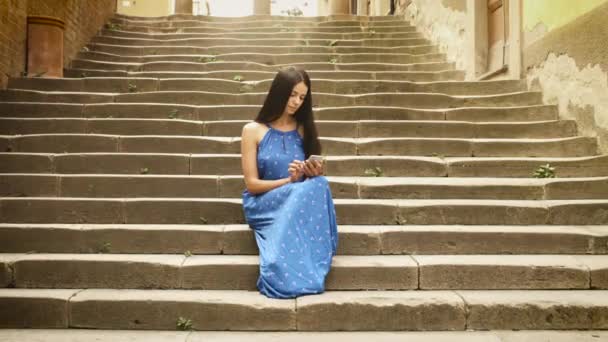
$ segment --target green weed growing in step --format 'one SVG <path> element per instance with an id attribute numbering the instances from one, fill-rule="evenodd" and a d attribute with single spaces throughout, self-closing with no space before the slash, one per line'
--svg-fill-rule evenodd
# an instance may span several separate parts
<path id="1" fill-rule="evenodd" d="M 192 255 L 191 251 L 190 250 L 186 250 L 184 253 L 185 256 L 187 257 L 191 257 Z"/>
<path id="2" fill-rule="evenodd" d="M 332 57 L 331 59 L 330 57 L 329 63 L 334 64 L 336 64 L 338 61 L 338 59 L 334 57 Z"/>
<path id="3" fill-rule="evenodd" d="M 80 74 L 81 78 L 85 78 L 89 76 L 88 75 L 86 72 L 83 72 Z"/>
<path id="4" fill-rule="evenodd" d="M 145 167 L 140 169 L 140 174 L 148 174 L 149 172 L 149 168 Z"/>
<path id="5" fill-rule="evenodd" d="M 104 25 L 106 29 L 113 30 L 120 30 L 121 28 L 122 27 L 118 24 L 114 23 L 107 23 Z"/>
<path id="6" fill-rule="evenodd" d="M 111 249 L 111 243 L 109 242 L 103 242 L 101 246 L 98 248 L 98 252 L 101 253 L 109 253 Z"/>
<path id="7" fill-rule="evenodd" d="M 202 224 L 207 224 L 208 222 L 208 220 L 204 217 L 200 216 L 202 217 L 199 217 L 199 221 L 200 220 Z"/>
<path id="8" fill-rule="evenodd" d="M 395 223 L 399 225 L 403 225 L 407 224 L 407 219 L 400 215 L 402 214 L 397 214 L 395 217 Z"/>
<path id="9" fill-rule="evenodd" d="M 177 320 L 176 324 L 176 328 L 179 330 L 186 331 L 192 330 L 192 328 L 193 324 L 191 319 L 187 319 L 183 317 L 180 316 Z"/>
<path id="10" fill-rule="evenodd" d="M 338 44 L 338 40 L 333 40 L 329 42 L 328 46 L 336 46 Z"/>
<path id="11" fill-rule="evenodd" d="M 364 171 L 364 175 L 370 177 L 382 177 L 383 175 L 383 170 L 379 167 L 373 167 L 375 168 L 367 169 Z"/>
<path id="12" fill-rule="evenodd" d="M 198 61 L 202 63 L 206 63 L 213 62 L 217 61 L 217 60 L 216 56 L 208 56 L 206 57 L 200 57 Z"/>
<path id="13" fill-rule="evenodd" d="M 81 48 L 80 52 L 89 52 L 89 48 L 85 46 Z"/>
<path id="14" fill-rule="evenodd" d="M 244 80 L 243 76 L 239 75 L 235 75 L 233 78 L 234 81 L 240 82 Z"/>
<path id="15" fill-rule="evenodd" d="M 369 29 L 368 34 L 372 36 L 376 34 L 376 31 L 374 30 L 370 30 Z"/>
<path id="16" fill-rule="evenodd" d="M 254 90 L 254 86 L 251 84 L 242 84 L 240 88 L 239 87 L 239 92 L 241 93 L 252 92 Z"/>
<path id="17" fill-rule="evenodd" d="M 551 164 L 545 164 L 547 165 L 542 165 L 533 173 L 533 177 L 538 178 L 554 178 L 556 177 L 555 172 L 555 168 L 551 166 L 549 165 Z"/>
<path id="18" fill-rule="evenodd" d="M 173 119 L 177 118 L 178 113 L 178 109 L 173 109 L 169 112 L 168 117 L 168 118 Z"/>
<path id="19" fill-rule="evenodd" d="M 440 158 L 444 158 L 445 156 L 443 154 L 439 154 L 435 152 L 434 152 L 430 154 L 432 155 L 431 156 Z"/>
<path id="20" fill-rule="evenodd" d="M 128 91 L 131 93 L 137 92 L 137 85 L 132 83 L 129 83 L 128 86 Z"/>

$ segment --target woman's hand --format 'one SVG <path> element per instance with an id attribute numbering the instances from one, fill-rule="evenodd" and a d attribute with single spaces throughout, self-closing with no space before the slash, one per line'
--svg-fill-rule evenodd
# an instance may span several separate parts
<path id="1" fill-rule="evenodd" d="M 290 175 L 290 181 L 292 182 L 296 182 L 300 180 L 303 177 L 304 173 L 304 162 L 298 160 L 294 160 L 293 162 L 289 164 L 288 171 Z"/>
<path id="2" fill-rule="evenodd" d="M 306 160 L 304 163 L 303 171 L 306 176 L 310 178 L 313 177 L 323 175 L 324 170 L 323 169 L 323 163 L 317 160 Z"/>

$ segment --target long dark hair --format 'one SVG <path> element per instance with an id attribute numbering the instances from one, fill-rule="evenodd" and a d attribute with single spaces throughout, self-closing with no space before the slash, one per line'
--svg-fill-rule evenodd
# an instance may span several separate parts
<path id="1" fill-rule="evenodd" d="M 307 93 L 302 104 L 294 115 L 299 127 L 301 124 L 304 128 L 303 146 L 306 158 L 312 155 L 320 155 L 322 150 L 313 116 L 312 103 L 311 82 L 309 77 L 305 70 L 291 66 L 279 70 L 272 83 L 263 105 L 254 121 L 260 123 L 267 124 L 276 120 L 281 117 L 286 106 L 294 86 L 303 81 L 308 89 Z"/>

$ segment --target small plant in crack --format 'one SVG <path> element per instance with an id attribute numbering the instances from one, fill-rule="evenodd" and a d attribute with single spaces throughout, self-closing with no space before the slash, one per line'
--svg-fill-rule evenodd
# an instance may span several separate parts
<path id="1" fill-rule="evenodd" d="M 132 83 L 128 83 L 128 91 L 131 93 L 137 92 L 137 85 Z"/>
<path id="2" fill-rule="evenodd" d="M 169 112 L 168 117 L 168 118 L 173 119 L 177 118 L 178 114 L 178 109 L 173 109 Z"/>
<path id="3" fill-rule="evenodd" d="M 141 168 L 140 169 L 140 174 L 148 174 L 149 172 L 149 168 L 145 167 Z"/>
<path id="4" fill-rule="evenodd" d="M 178 330 L 187 331 L 192 330 L 193 324 L 191 319 L 187 319 L 183 317 L 180 316 L 177 320 L 176 323 L 176 327 Z"/>
<path id="5" fill-rule="evenodd" d="M 244 80 L 244 77 L 240 75 L 235 75 L 233 78 L 234 81 L 240 82 Z"/>
<path id="6" fill-rule="evenodd" d="M 397 214 L 395 217 L 395 223 L 399 225 L 403 225 L 407 224 L 407 219 L 404 218 L 401 214 Z"/>
<path id="7" fill-rule="evenodd" d="M 547 165 L 541 165 L 538 169 L 534 171 L 533 176 L 535 178 L 555 178 L 556 176 L 555 171 L 555 167 L 553 167 L 549 164 L 545 164 Z"/>
<path id="8" fill-rule="evenodd" d="M 373 168 L 367 169 L 364 171 L 364 175 L 368 177 L 382 177 L 383 175 L 383 170 L 379 167 L 375 167 Z"/>
<path id="9" fill-rule="evenodd" d="M 114 23 L 106 23 L 105 26 L 106 29 L 113 30 L 120 30 L 121 28 L 122 27 L 118 24 Z"/>
<path id="10" fill-rule="evenodd" d="M 338 40 L 333 40 L 329 42 L 328 46 L 336 46 L 338 44 Z"/>
<path id="11" fill-rule="evenodd" d="M 214 62 L 218 61 L 216 57 L 217 56 L 208 56 L 206 57 L 200 57 L 198 61 L 202 63 L 207 63 Z"/>
<path id="12" fill-rule="evenodd" d="M 185 256 L 187 257 L 191 257 L 193 255 L 190 250 L 186 250 L 184 253 Z"/>
<path id="13" fill-rule="evenodd" d="M 207 224 L 208 222 L 208 220 L 204 217 L 200 216 L 202 217 L 199 217 L 200 222 L 204 224 Z"/>
<path id="14" fill-rule="evenodd" d="M 100 253 L 109 253 L 111 249 L 111 243 L 109 242 L 104 242 L 99 246 L 98 251 Z"/>
<path id="15" fill-rule="evenodd" d="M 335 64 L 339 61 L 338 60 L 336 57 L 333 57 L 329 59 L 329 63 L 334 64 Z"/>

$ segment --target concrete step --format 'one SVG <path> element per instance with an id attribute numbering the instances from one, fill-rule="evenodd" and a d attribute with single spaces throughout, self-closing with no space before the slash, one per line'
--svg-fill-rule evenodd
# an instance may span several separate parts
<path id="1" fill-rule="evenodd" d="M 368 332 L 250 332 L 210 331 L 206 332 L 196 331 L 189 332 L 177 331 L 153 331 L 82 329 L 6 329 L 0 330 L 0 339 L 6 342 L 41 341 L 52 342 L 86 342 L 94 340 L 98 342 L 112 342 L 126 340 L 134 342 L 197 342 L 208 341 L 237 342 L 246 340 L 300 342 L 313 340 L 323 342 L 340 340 L 345 341 L 358 341 L 399 342 L 403 341 L 416 342 L 459 342 L 463 341 L 476 342 L 509 342 L 532 341 L 561 341 L 596 342 L 608 338 L 608 332 L 598 330 L 578 331 L 552 331 L 548 330 L 532 331 L 487 331 L 481 332 L 473 331 L 391 332 L 384 331 Z"/>
<path id="2" fill-rule="evenodd" d="M 601 177 L 608 176 L 608 155 L 583 157 L 538 158 L 510 157 L 499 158 L 479 157 L 449 158 L 429 157 L 383 156 L 327 156 L 326 161 L 326 174 L 333 176 L 372 176 L 376 174 L 388 177 L 453 177 L 532 178 L 534 172 L 542 165 L 550 164 L 555 170 L 555 175 L 560 178 L 581 177 Z M 136 153 L 69 153 L 65 154 L 4 152 L 0 154 L 0 173 L 47 173 L 70 174 L 135 174 L 202 175 L 242 175 L 241 160 L 240 154 L 194 154 Z"/>
<path id="3" fill-rule="evenodd" d="M 402 30 L 399 26 L 398 30 L 387 32 L 382 32 L 368 31 L 344 33 L 336 32 L 321 32 L 309 31 L 302 29 L 297 31 L 284 28 L 265 32 L 254 32 L 250 31 L 242 32 L 209 32 L 204 29 L 183 29 L 178 32 L 142 32 L 123 30 L 101 30 L 98 34 L 99 36 L 110 37 L 138 38 L 164 40 L 196 38 L 228 38 L 251 39 L 276 38 L 303 39 L 344 39 L 348 40 L 353 39 L 376 38 L 423 38 L 422 34 L 418 33 L 413 27 L 407 27 Z"/>
<path id="4" fill-rule="evenodd" d="M 34 118 L 38 117 L 73 118 L 83 117 L 88 118 L 138 118 L 161 119 L 172 118 L 176 119 L 206 121 L 229 120 L 253 120 L 261 108 L 261 104 L 251 105 L 245 105 L 201 106 L 174 104 L 144 103 L 98 103 L 88 104 L 45 102 L 0 102 L 0 117 L 25 117 Z M 381 105 L 379 106 L 349 106 L 339 107 L 313 108 L 316 120 L 349 120 L 353 121 L 364 120 L 437 120 L 504 123 L 558 120 L 558 108 L 554 105 L 541 105 L 502 107 L 472 107 L 437 109 L 419 109 Z"/>
<path id="5" fill-rule="evenodd" d="M 396 72 L 413 71 L 450 71 L 454 69 L 453 63 L 441 62 L 432 62 L 408 64 L 370 63 L 330 63 L 330 61 L 322 62 L 296 62 L 284 65 L 270 65 L 252 62 L 242 61 L 222 61 L 189 63 L 187 62 L 177 62 L 169 63 L 165 62 L 133 63 L 115 63 L 91 60 L 75 59 L 70 64 L 71 68 L 82 69 L 95 69 L 99 70 L 133 72 L 139 71 L 186 72 L 195 72 L 218 71 L 233 70 L 256 71 L 266 71 L 275 72 L 279 68 L 290 65 L 302 67 L 307 70 L 330 71 L 392 71 Z"/>
<path id="6" fill-rule="evenodd" d="M 193 330 L 292 330 L 307 331 L 416 330 L 563 329 L 606 329 L 608 325 L 604 318 L 608 313 L 608 292 L 599 290 L 585 290 L 567 291 L 561 290 L 449 291 L 328 291 L 320 295 L 281 300 L 271 300 L 254 291 L 190 290 L 135 290 L 83 289 L 63 290 L 35 289 L 0 289 L 0 300 L 4 306 L 13 308 L 1 316 L 2 328 L 75 328 L 161 330 L 176 329 L 176 321 L 180 316 L 191 320 Z"/>
<path id="7" fill-rule="evenodd" d="M 567 255 L 394 255 L 369 256 L 335 256 L 332 261 L 332 267 L 325 281 L 326 290 L 489 290 L 608 289 L 608 255 L 581 256 Z M 113 254 L 37 254 L 0 254 L 0 267 L 6 270 L 2 287 L 27 288 L 68 289 L 74 288 L 151 289 L 256 290 L 256 281 L 259 275 L 259 256 L 229 255 Z M 306 280 L 310 274 L 290 274 Z M 315 280 L 307 279 L 313 285 Z"/>
<path id="8" fill-rule="evenodd" d="M 226 54 L 240 52 L 276 54 L 301 53 L 329 53 L 336 54 L 359 53 L 406 53 L 415 55 L 420 54 L 438 53 L 439 49 L 434 45 L 409 46 L 377 47 L 340 46 L 335 44 L 331 46 L 310 46 L 292 45 L 278 46 L 274 45 L 262 46 L 255 46 L 247 45 L 234 47 L 230 46 L 207 46 L 203 47 L 191 46 L 174 46 L 170 47 L 162 46 L 113 45 L 107 44 L 91 43 L 86 46 L 89 51 L 131 56 L 158 55 L 177 55 L 184 54 L 207 55 L 213 55 Z"/>
<path id="9" fill-rule="evenodd" d="M 417 55 L 397 53 L 389 53 L 382 55 L 375 53 L 360 53 L 344 54 L 322 53 L 312 53 L 306 52 L 281 54 L 253 53 L 245 51 L 218 55 L 198 55 L 194 54 L 180 55 L 157 55 L 135 56 L 124 56 L 102 52 L 90 52 L 81 52 L 77 54 L 76 59 L 116 63 L 141 63 L 164 62 L 209 63 L 204 59 L 209 58 L 216 58 L 216 61 L 222 61 L 226 62 L 237 61 L 245 61 L 253 63 L 259 63 L 267 65 L 275 65 L 279 64 L 327 62 L 336 63 L 380 63 L 407 64 L 433 62 L 446 62 L 445 55 L 440 53 L 421 54 Z"/>
<path id="10" fill-rule="evenodd" d="M 608 224 L 608 199 L 592 200 L 488 200 L 442 199 L 435 200 L 415 199 L 384 200 L 372 199 L 334 199 L 338 224 L 393 225 L 391 224 L 412 225 L 460 224 L 473 225 L 602 225 Z M 241 198 L 99 198 L 53 197 L 0 197 L 0 210 L 1 222 L 12 223 L 99 223 L 172 224 L 236 224 L 245 223 L 242 211 Z"/>
<path id="11" fill-rule="evenodd" d="M 303 47 L 308 46 L 331 46 L 331 44 L 335 44 L 339 46 L 355 46 L 378 47 L 407 46 L 430 45 L 429 40 L 422 38 L 375 38 L 373 34 L 365 38 L 351 39 L 295 38 L 222 38 L 218 37 L 210 38 L 159 39 L 139 38 L 122 37 L 95 36 L 89 41 L 92 43 L 99 43 L 117 45 L 132 45 L 147 46 L 151 45 L 160 46 L 179 46 L 183 45 L 194 46 L 208 46 L 219 45 L 224 46 L 255 45 L 289 45 L 298 44 Z"/>
<path id="12" fill-rule="evenodd" d="M 430 120 L 426 121 L 410 120 L 359 120 L 355 121 L 323 120 L 315 120 L 316 126 L 320 137 L 364 138 L 373 137 L 466 138 L 555 138 L 573 137 L 577 135 L 576 120 L 563 120 L 502 123 Z M 207 121 L 172 119 L 74 118 L 46 118 L 0 117 L 0 135 L 17 135 L 53 133 L 82 133 L 130 135 L 182 135 L 205 136 L 240 136 L 244 125 L 251 121 L 243 120 Z"/>
<path id="13" fill-rule="evenodd" d="M 468 139 L 446 138 L 320 138 L 324 155 L 397 156 L 484 157 L 575 157 L 597 155 L 597 137 L 576 137 L 545 139 Z M 85 152 L 167 153 L 199 153 L 232 154 L 240 152 L 240 137 L 179 136 L 153 135 L 125 135 L 62 133 L 58 134 L 5 135 L 0 137 L 0 145 L 3 151 L 19 152 L 68 153 Z"/>
<path id="14" fill-rule="evenodd" d="M 386 255 L 421 254 L 425 255 L 452 254 L 604 254 L 608 254 L 608 226 L 549 226 L 537 225 L 533 226 L 449 225 L 406 226 L 398 225 L 338 225 L 339 239 L 337 254 L 342 255 Z M 258 251 L 253 232 L 248 225 L 183 225 L 153 224 L 149 225 L 125 224 L 30 224 L 0 223 L 0 250 L 6 253 L 68 253 L 183 254 L 187 251 L 201 255 L 257 255 Z"/>
<path id="15" fill-rule="evenodd" d="M 317 22 L 308 20 L 278 20 L 274 18 L 270 20 L 266 20 L 257 18 L 244 18 L 240 20 L 216 21 L 205 21 L 188 19 L 162 20 L 137 20 L 118 18 L 112 18 L 109 22 L 115 24 L 113 29 L 119 29 L 128 28 L 131 26 L 143 26 L 153 28 L 172 28 L 195 27 L 202 27 L 221 28 L 228 29 L 236 27 L 249 29 L 254 28 L 263 27 L 279 29 L 284 28 L 319 28 L 330 29 L 334 27 L 364 28 L 389 27 L 412 27 L 409 23 L 401 18 L 395 18 L 391 20 L 373 21 L 352 19 L 340 20 L 326 20 Z"/>
<path id="16" fill-rule="evenodd" d="M 245 92 L 266 92 L 270 87 L 274 79 L 266 79 L 254 81 L 238 81 L 230 79 L 202 78 L 161 79 L 151 78 L 98 78 L 89 77 L 85 78 L 9 78 L 8 88 L 15 89 L 47 91 L 129 93 L 130 86 L 135 86 L 137 92 L 168 91 L 201 91 L 238 94 Z M 377 80 L 347 80 L 318 79 L 313 80 L 316 93 L 341 94 L 397 93 L 436 93 L 465 96 L 506 94 L 526 91 L 525 85 L 522 81 L 516 80 L 487 81 L 477 82 L 452 81 L 434 82 L 420 82 Z M 244 77 L 236 71 L 232 77 Z"/>
<path id="17" fill-rule="evenodd" d="M 333 177 L 328 177 L 334 198 L 359 199 L 469 199 L 540 200 L 593 199 L 608 199 L 608 177 L 558 179 L 554 178 L 536 179 L 508 178 L 408 177 Z M 145 197 L 162 197 L 185 198 L 201 197 L 210 198 L 237 198 L 241 196 L 245 186 L 242 176 L 209 175 L 205 176 L 185 175 L 165 175 L 161 176 L 145 175 L 73 175 L 0 173 L 0 197 L 92 197 L 96 198 Z"/>
<path id="18" fill-rule="evenodd" d="M 191 72 L 152 71 L 150 72 L 132 72 L 116 70 L 74 69 L 64 69 L 64 77 L 71 78 L 110 77 L 129 78 L 151 78 L 164 79 L 171 78 L 175 79 L 190 78 L 214 78 L 232 80 L 237 76 L 247 81 L 257 81 L 274 77 L 275 73 L 266 71 L 249 71 L 245 70 L 227 71 Z M 413 82 L 452 81 L 460 81 L 464 80 L 464 72 L 455 70 L 446 70 L 448 71 L 427 72 L 423 71 L 419 72 L 400 71 L 394 72 L 338 71 L 309 71 L 308 73 L 312 80 L 319 79 L 327 79 L 344 80 L 349 79 L 378 80 L 408 81 Z"/>
<path id="19" fill-rule="evenodd" d="M 281 15 L 253 15 L 237 17 L 206 16 L 187 14 L 175 14 L 167 16 L 147 17 L 124 15 L 116 13 L 113 18 L 119 21 L 124 20 L 149 22 L 185 20 L 208 22 L 229 22 L 236 23 L 252 21 L 256 22 L 261 21 L 286 22 L 313 22 L 315 23 L 339 20 L 344 20 L 359 21 L 365 23 L 370 22 L 403 20 L 405 17 L 401 15 L 369 16 L 360 16 L 349 14 L 337 14 L 325 16 L 303 16 L 293 17 Z"/>
<path id="20" fill-rule="evenodd" d="M 259 33 L 284 32 L 303 32 L 326 33 L 360 33 L 377 34 L 404 31 L 417 31 L 414 26 L 405 25 L 400 22 L 380 26 L 363 23 L 359 25 L 326 25 L 322 26 L 314 25 L 304 25 L 297 23 L 287 25 L 279 22 L 270 24 L 266 23 L 253 26 L 243 27 L 239 25 L 218 26 L 206 24 L 189 23 L 181 23 L 176 26 L 167 26 L 149 25 L 145 23 L 138 23 L 120 24 L 103 27 L 111 31 L 122 31 L 148 33 L 163 33 L 167 34 L 174 33 L 248 33 L 252 32 Z"/>
<path id="21" fill-rule="evenodd" d="M 43 91 L 8 89 L 0 92 L 0 101 L 23 102 L 86 103 L 84 104 L 117 102 L 124 103 L 155 103 L 217 106 L 222 105 L 258 105 L 264 102 L 267 92 L 250 92 L 238 94 L 215 92 L 193 91 L 158 91 L 123 93 L 51 92 Z M 538 92 L 520 92 L 494 95 L 460 96 L 455 96 L 433 93 L 390 93 L 386 92 L 354 95 L 344 94 L 316 93 L 313 98 L 313 106 L 317 107 L 372 106 L 395 106 L 422 109 L 438 109 L 476 107 L 497 107 L 542 105 L 542 94 Z"/>

